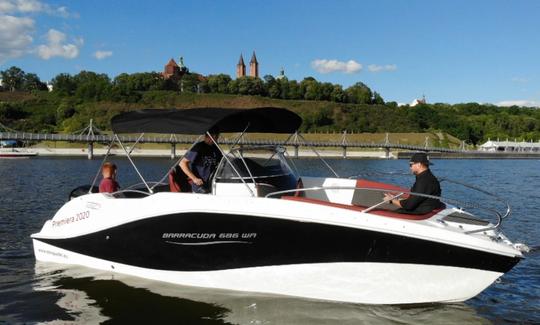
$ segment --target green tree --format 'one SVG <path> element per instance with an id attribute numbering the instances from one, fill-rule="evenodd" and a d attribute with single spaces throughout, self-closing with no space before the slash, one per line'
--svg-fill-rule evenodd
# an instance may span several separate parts
<path id="1" fill-rule="evenodd" d="M 322 95 L 321 90 L 321 85 L 317 80 L 312 77 L 306 77 L 308 78 L 304 78 L 300 84 L 300 88 L 303 94 L 304 99 L 309 100 L 320 100 Z"/>
<path id="2" fill-rule="evenodd" d="M 41 91 L 48 90 L 47 85 L 41 81 L 37 75 L 33 73 L 29 73 L 25 75 L 23 84 L 22 89 L 26 91 Z"/>
<path id="3" fill-rule="evenodd" d="M 229 94 L 239 94 L 239 79 L 234 79 L 236 80 L 231 80 L 231 83 L 230 81 L 227 88 Z"/>
<path id="4" fill-rule="evenodd" d="M 384 104 L 388 107 L 392 108 L 396 108 L 398 107 L 398 103 L 394 101 L 390 101 L 392 102 L 387 102 Z"/>
<path id="5" fill-rule="evenodd" d="M 93 100 L 101 100 L 106 99 L 110 95 L 111 87 L 111 82 L 109 78 L 106 74 L 98 74 L 94 72 L 86 71 L 81 71 L 80 73 L 74 76 L 74 80 L 77 87 L 75 92 L 75 96 L 82 99 Z"/>
<path id="6" fill-rule="evenodd" d="M 216 75 L 209 75 L 207 78 L 209 91 L 212 93 L 222 93 L 224 94 L 229 93 L 229 84 L 232 80 L 230 76 L 225 74 L 220 74 Z"/>
<path id="7" fill-rule="evenodd" d="M 333 87 L 332 91 L 330 95 L 330 100 L 334 102 L 345 102 L 345 97 L 346 99 L 345 93 L 341 85 L 333 85 Z"/>
<path id="8" fill-rule="evenodd" d="M 371 90 L 368 86 L 361 82 L 358 82 L 346 89 L 347 99 L 349 103 L 364 104 L 371 104 L 373 95 Z"/>
<path id="9" fill-rule="evenodd" d="M 330 100 L 333 89 L 333 84 L 328 82 L 324 82 L 326 83 L 319 83 L 319 93 L 318 100 L 330 101 L 328 100 Z"/>
<path id="10" fill-rule="evenodd" d="M 280 98 L 281 96 L 281 89 L 279 81 L 274 78 L 274 77 L 270 75 L 266 75 L 263 77 L 264 83 L 264 93 L 268 95 L 269 97 L 274 98 Z"/>
<path id="11" fill-rule="evenodd" d="M 74 95 L 77 88 L 77 84 L 74 78 L 70 74 L 62 73 L 53 78 L 51 82 L 53 86 L 53 92 L 58 94 L 62 96 L 69 96 Z"/>
<path id="12" fill-rule="evenodd" d="M 28 115 L 27 114 L 23 109 L 21 105 L 17 103 L 10 103 L 0 102 L 0 121 L 6 123 L 6 121 L 15 120 L 21 119 L 26 117 Z"/>
<path id="13" fill-rule="evenodd" d="M 373 92 L 373 95 L 372 104 L 379 105 L 383 105 L 385 104 L 384 100 L 381 95 L 377 92 Z"/>
<path id="14" fill-rule="evenodd" d="M 286 99 L 291 99 L 295 100 L 299 99 L 303 99 L 303 94 L 301 89 L 300 86 L 296 80 L 290 80 L 288 83 L 288 90 L 289 88 L 288 94 Z"/>
<path id="15" fill-rule="evenodd" d="M 262 80 L 258 78 L 247 76 L 245 77 L 241 77 L 236 79 L 238 83 L 238 94 L 243 95 L 249 95 L 253 96 L 256 95 L 260 95 L 264 92 L 264 88 Z"/>
<path id="16" fill-rule="evenodd" d="M 289 81 L 286 77 L 284 78 L 278 79 L 278 81 L 280 92 L 280 98 L 284 99 L 288 99 L 290 94 L 290 86 Z"/>
<path id="17" fill-rule="evenodd" d="M 199 79 L 199 75 L 194 73 L 188 73 L 184 75 L 183 75 L 180 82 L 181 82 L 181 86 L 182 92 L 191 93 L 196 93 L 198 90 Z"/>
<path id="18" fill-rule="evenodd" d="M 13 66 L 8 69 L 4 71 L 0 72 L 1 77 L 3 86 L 11 92 L 17 91 L 18 90 L 22 90 L 25 78 L 25 72 L 16 66 Z"/>

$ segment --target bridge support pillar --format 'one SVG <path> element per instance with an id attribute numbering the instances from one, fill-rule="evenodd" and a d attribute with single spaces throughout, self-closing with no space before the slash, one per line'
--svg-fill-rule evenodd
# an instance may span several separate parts
<path id="1" fill-rule="evenodd" d="M 343 149 L 342 152 L 342 158 L 345 159 L 347 158 L 347 148 L 348 147 L 344 146 L 341 148 Z"/>
<path id="2" fill-rule="evenodd" d="M 176 158 L 176 143 L 171 143 L 171 160 L 177 159 Z"/>
<path id="3" fill-rule="evenodd" d="M 93 144 L 94 143 L 90 142 L 88 144 L 87 156 L 89 160 L 92 160 L 93 158 Z"/>
<path id="4" fill-rule="evenodd" d="M 390 148 L 385 148 L 385 158 L 388 159 L 390 158 Z"/>
<path id="5" fill-rule="evenodd" d="M 297 158 L 298 158 L 299 152 L 299 147 L 300 146 L 296 145 L 294 147 L 294 157 Z"/>

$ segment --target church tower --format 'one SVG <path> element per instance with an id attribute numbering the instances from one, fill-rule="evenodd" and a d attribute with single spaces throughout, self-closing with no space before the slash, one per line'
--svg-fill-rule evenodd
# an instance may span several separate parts
<path id="1" fill-rule="evenodd" d="M 245 66 L 242 54 L 240 56 L 239 63 L 238 61 L 236 72 L 237 78 L 244 77 L 246 76 L 246 66 Z"/>
<path id="2" fill-rule="evenodd" d="M 255 53 L 255 51 L 253 51 L 253 54 L 250 63 L 250 76 L 253 77 L 259 77 L 259 69 L 257 59 Z"/>

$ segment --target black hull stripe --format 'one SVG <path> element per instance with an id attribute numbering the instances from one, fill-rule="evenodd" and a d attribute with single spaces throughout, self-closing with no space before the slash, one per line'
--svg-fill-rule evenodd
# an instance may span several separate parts
<path id="1" fill-rule="evenodd" d="M 68 239 L 37 239 L 45 243 L 70 251 L 93 257 L 134 266 L 162 270 L 187 271 L 204 271 L 266 266 L 313 263 L 363 262 L 420 264 L 461 267 L 505 273 L 520 261 L 520 257 L 510 257 L 409 237 L 337 226 L 249 216 L 205 213 L 183 213 L 156 217 L 129 223 L 103 231 Z"/>

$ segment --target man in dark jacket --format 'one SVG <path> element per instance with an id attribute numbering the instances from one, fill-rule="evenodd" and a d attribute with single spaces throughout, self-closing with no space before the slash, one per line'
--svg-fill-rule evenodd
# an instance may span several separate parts
<path id="1" fill-rule="evenodd" d="M 439 182 L 436 177 L 432 174 L 429 168 L 430 163 L 426 153 L 416 153 L 412 155 L 409 163 L 411 171 L 416 177 L 416 180 L 410 191 L 411 192 L 441 197 L 441 190 Z M 425 214 L 442 207 L 442 203 L 437 199 L 420 196 L 411 195 L 405 199 L 400 199 L 394 198 L 395 196 L 389 193 L 385 193 L 385 199 L 390 203 L 399 207 L 400 208 L 396 212 L 412 214 Z"/>

